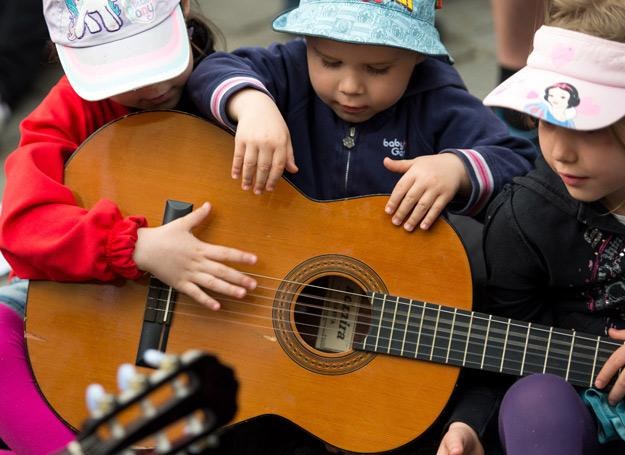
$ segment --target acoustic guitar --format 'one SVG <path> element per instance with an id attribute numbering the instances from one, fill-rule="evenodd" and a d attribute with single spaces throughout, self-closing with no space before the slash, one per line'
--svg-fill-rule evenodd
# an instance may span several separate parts
<path id="1" fill-rule="evenodd" d="M 181 352 L 192 347 L 214 353 L 235 370 L 240 384 L 238 410 L 233 423 L 268 413 L 283 416 L 328 443 L 348 451 L 368 453 L 391 450 L 412 441 L 432 425 L 449 400 L 462 366 L 519 375 L 542 371 L 557 374 L 576 384 L 588 385 L 608 356 L 620 345 L 610 340 L 471 312 L 472 288 L 470 267 L 462 242 L 448 223 L 441 219 L 428 231 L 410 233 L 392 225 L 384 211 L 387 195 L 323 202 L 308 199 L 283 178 L 273 192 L 257 196 L 243 190 L 229 177 L 234 142 L 231 134 L 199 118 L 175 112 L 148 112 L 125 117 L 99 130 L 80 147 L 67 164 L 65 178 L 80 205 L 87 208 L 103 197 L 116 201 L 124 214 L 145 214 L 153 227 L 210 200 L 213 212 L 194 234 L 203 240 L 256 252 L 258 264 L 241 268 L 258 280 L 259 286 L 242 300 L 220 298 L 222 309 L 212 312 L 148 276 L 135 282 L 69 284 L 31 281 L 28 297 L 26 331 L 28 355 L 41 393 L 61 418 L 74 427 L 87 417 L 80 404 L 83 389 L 93 381 L 111 388 L 117 364 L 136 361 L 146 349 Z"/>

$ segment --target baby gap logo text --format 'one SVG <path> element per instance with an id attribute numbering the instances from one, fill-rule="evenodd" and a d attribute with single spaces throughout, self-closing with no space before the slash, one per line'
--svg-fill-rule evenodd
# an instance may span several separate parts
<path id="1" fill-rule="evenodd" d="M 383 145 L 386 149 L 390 149 L 391 155 L 395 157 L 403 158 L 405 154 L 405 142 L 400 142 L 397 138 L 389 140 L 385 138 L 383 140 Z"/>

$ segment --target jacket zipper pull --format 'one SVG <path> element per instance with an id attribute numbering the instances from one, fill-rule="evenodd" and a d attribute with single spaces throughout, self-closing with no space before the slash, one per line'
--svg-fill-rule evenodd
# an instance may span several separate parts
<path id="1" fill-rule="evenodd" d="M 342 143 L 347 149 L 351 149 L 355 146 L 355 142 L 356 128 L 352 126 L 349 129 L 348 135 L 342 139 Z"/>

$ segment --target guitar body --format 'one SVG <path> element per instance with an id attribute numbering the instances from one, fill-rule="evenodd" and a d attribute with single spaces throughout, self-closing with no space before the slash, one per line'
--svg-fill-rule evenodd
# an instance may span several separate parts
<path id="1" fill-rule="evenodd" d="M 125 215 L 144 214 L 152 227 L 161 224 L 167 199 L 189 202 L 197 207 L 206 200 L 214 206 L 207 220 L 194 233 L 203 240 L 255 252 L 259 259 L 256 265 L 241 268 L 256 277 L 260 286 L 241 301 L 221 298 L 222 310 L 209 310 L 178 294 L 167 343 L 167 352 L 182 352 L 193 347 L 214 354 L 234 370 L 240 385 L 236 422 L 265 414 L 280 414 L 324 441 L 346 450 L 358 452 L 386 451 L 407 444 L 430 427 L 447 403 L 455 385 L 459 371 L 456 367 L 357 351 L 328 349 L 317 331 L 322 324 L 330 334 L 333 328 L 352 328 L 351 336 L 364 336 L 366 330 L 356 329 L 366 322 L 366 297 L 356 318 L 321 323 L 325 303 L 311 296 L 336 280 L 352 295 L 380 291 L 469 310 L 472 298 L 470 267 L 462 244 L 454 230 L 442 219 L 428 232 L 409 233 L 392 225 L 384 210 L 386 195 L 327 202 L 309 200 L 283 179 L 274 192 L 256 196 L 240 189 L 240 182 L 229 177 L 234 142 L 232 135 L 197 117 L 173 112 L 151 112 L 126 117 L 101 129 L 82 145 L 66 166 L 66 181 L 82 207 L 90 207 L 103 197 L 117 202 Z M 27 351 L 38 386 L 51 407 L 71 426 L 77 429 L 87 416 L 83 403 L 83 391 L 93 381 L 114 389 L 117 365 L 135 362 L 146 307 L 149 279 L 134 282 L 74 284 L 32 281 L 28 295 L 26 329 Z M 351 298 L 341 298 L 341 308 L 354 304 Z"/>

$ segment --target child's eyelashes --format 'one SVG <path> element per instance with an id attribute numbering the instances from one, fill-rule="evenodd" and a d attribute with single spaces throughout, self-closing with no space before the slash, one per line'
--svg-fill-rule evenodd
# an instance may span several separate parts
<path id="1" fill-rule="evenodd" d="M 389 70 L 389 66 L 381 67 L 376 67 L 367 65 L 365 68 L 366 72 L 373 75 L 380 75 L 387 74 Z M 321 59 L 322 66 L 327 68 L 336 69 L 340 67 L 344 62 L 337 60 L 333 60 Z"/>
<path id="2" fill-rule="evenodd" d="M 323 59 L 321 59 L 322 64 L 324 67 L 331 68 L 338 68 L 341 64 L 341 62 L 339 61 L 331 61 Z"/>
<path id="3" fill-rule="evenodd" d="M 382 75 L 387 73 L 389 69 L 389 67 L 385 67 L 381 68 L 372 67 L 368 66 L 367 68 L 367 72 L 374 75 Z"/>

